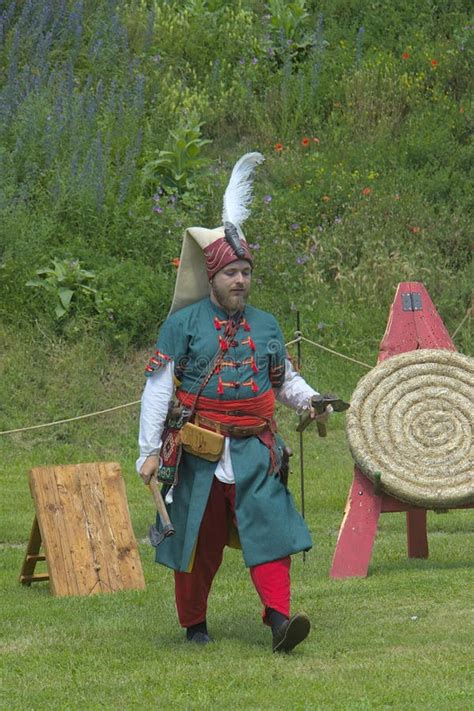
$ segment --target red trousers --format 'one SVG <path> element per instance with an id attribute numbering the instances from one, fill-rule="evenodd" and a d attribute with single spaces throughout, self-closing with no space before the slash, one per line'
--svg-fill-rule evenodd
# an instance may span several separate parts
<path id="1" fill-rule="evenodd" d="M 199 532 L 193 568 L 190 573 L 175 572 L 175 593 L 179 622 L 184 627 L 189 627 L 205 620 L 207 611 L 207 602 L 213 579 L 222 562 L 223 552 L 228 536 L 228 516 L 230 515 L 235 525 L 235 484 L 225 484 L 214 478 L 208 501 Z M 281 559 L 250 567 L 251 578 L 264 606 L 263 621 L 265 622 L 265 608 L 270 607 L 289 617 L 290 607 L 290 556 Z"/>

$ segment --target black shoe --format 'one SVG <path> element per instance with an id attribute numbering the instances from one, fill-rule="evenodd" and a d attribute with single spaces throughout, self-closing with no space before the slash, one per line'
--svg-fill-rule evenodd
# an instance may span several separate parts
<path id="1" fill-rule="evenodd" d="M 305 613 L 300 612 L 293 615 L 290 619 L 286 621 L 273 632 L 272 652 L 289 652 L 300 643 L 308 636 L 310 629 L 310 621 Z"/>
<path id="2" fill-rule="evenodd" d="M 201 644 L 199 645 L 207 644 L 213 642 L 212 638 L 206 633 L 201 631 L 197 631 L 190 635 L 188 633 L 185 640 L 190 643 Z"/>
<path id="3" fill-rule="evenodd" d="M 208 633 L 206 620 L 204 620 L 191 626 L 186 629 L 186 641 L 201 645 L 209 643 L 213 641 L 210 637 Z"/>

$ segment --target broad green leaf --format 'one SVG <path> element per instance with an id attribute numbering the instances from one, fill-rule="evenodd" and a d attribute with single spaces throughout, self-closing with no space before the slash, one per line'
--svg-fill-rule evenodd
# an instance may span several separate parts
<path id="1" fill-rule="evenodd" d="M 66 310 L 69 308 L 71 300 L 74 294 L 72 290 L 64 288 L 59 288 L 58 292 L 60 300 L 63 306 Z"/>

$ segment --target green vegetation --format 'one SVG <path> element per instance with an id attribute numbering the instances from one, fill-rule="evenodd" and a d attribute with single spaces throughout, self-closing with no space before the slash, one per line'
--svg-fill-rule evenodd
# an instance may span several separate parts
<path id="1" fill-rule="evenodd" d="M 281 319 L 291 321 L 291 303 L 298 305 L 308 330 L 320 323 L 330 324 L 319 334 L 324 342 L 358 351 L 385 317 L 398 281 L 423 280 L 452 332 L 468 309 L 472 276 L 469 233 L 472 192 L 471 98 L 472 34 L 468 1 L 438 2 L 311 2 L 186 0 L 110 1 L 49 0 L 41 3 L 12 1 L 3 12 L 1 61 L 0 254 L 1 319 L 8 324 L 39 324 L 42 330 L 73 338 L 92 332 L 120 351 L 151 343 L 169 305 L 183 228 L 194 223 L 212 227 L 221 223 L 221 196 L 233 164 L 244 151 L 259 149 L 267 159 L 258 173 L 253 211 L 245 230 L 255 252 L 259 282 L 255 300 L 271 304 Z M 96 275 L 95 286 L 103 307 L 91 312 L 90 301 L 74 299 L 74 327 L 67 318 L 56 319 L 57 295 L 26 286 L 51 261 L 79 264 Z M 458 349 L 469 351 L 467 326 L 458 335 Z M 286 288 L 272 299 L 275 271 Z"/>
<path id="2" fill-rule="evenodd" d="M 170 305 L 184 227 L 220 225 L 223 190 L 234 162 L 247 150 L 260 150 L 267 159 L 258 170 L 252 214 L 244 229 L 255 256 L 253 303 L 277 314 L 288 340 L 294 336 L 296 308 L 300 311 L 303 331 L 311 340 L 374 364 L 396 286 L 401 281 L 423 281 L 451 334 L 458 328 L 470 304 L 472 281 L 472 20 L 468 0 L 376 0 L 266 1 L 180 0 L 11 0 L 0 7 L 0 431 L 67 418 L 139 399 L 144 361 Z M 315 538 L 315 550 L 294 562 L 294 607 L 307 609 L 315 623 L 312 637 L 289 659 L 274 658 L 269 651 L 268 631 L 259 624 L 257 600 L 237 552 L 229 551 L 214 590 L 209 622 L 217 643 L 206 651 L 186 648 L 175 620 L 171 575 L 154 565 L 145 539 L 153 504 L 135 474 L 137 407 L 62 426 L 0 437 L 2 646 L 4 709 L 153 708 L 168 705 L 183 709 L 219 707 L 261 709 L 469 708 L 468 650 L 472 636 L 468 613 L 473 580 L 469 511 L 429 516 L 430 557 L 426 562 L 405 559 L 403 515 L 383 516 L 368 580 L 330 581 L 327 576 L 353 468 L 343 434 L 344 416 L 334 417 L 327 441 L 307 437 L 307 516 Z M 33 465 L 117 459 L 123 467 L 133 522 L 144 564 L 148 590 L 86 599 L 54 599 L 44 583 L 26 590 L 16 583 L 33 515 L 26 474 Z M 304 374 L 310 382 L 348 398 L 365 369 L 303 345 Z M 473 352 L 468 319 L 454 337 L 459 351 Z M 281 413 L 282 430 L 296 450 L 293 417 Z M 296 470 L 291 485 L 299 499 Z"/>

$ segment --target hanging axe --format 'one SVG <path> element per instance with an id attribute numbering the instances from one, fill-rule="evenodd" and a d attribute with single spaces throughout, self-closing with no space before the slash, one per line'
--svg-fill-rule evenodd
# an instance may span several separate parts
<path id="1" fill-rule="evenodd" d="M 161 494 L 160 487 L 155 475 L 151 477 L 148 486 L 153 496 L 158 514 L 161 522 L 161 532 L 158 531 L 155 525 L 150 526 L 149 531 L 149 536 L 152 546 L 158 547 L 164 539 L 175 534 L 175 529 L 171 521 Z"/>

